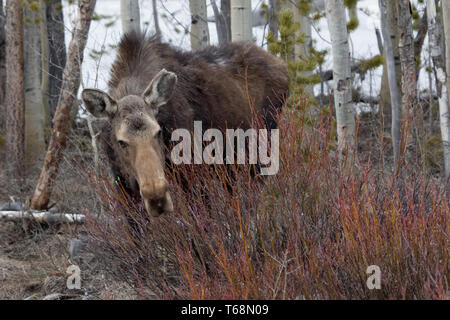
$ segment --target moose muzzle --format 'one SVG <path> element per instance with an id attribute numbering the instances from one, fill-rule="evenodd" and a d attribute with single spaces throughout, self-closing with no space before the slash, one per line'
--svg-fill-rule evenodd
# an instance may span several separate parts
<path id="1" fill-rule="evenodd" d="M 142 199 L 143 198 L 146 210 L 150 214 L 154 217 L 157 217 L 165 213 L 173 213 L 173 204 L 172 199 L 168 190 L 168 184 L 165 178 L 157 178 L 140 186 L 140 191 Z"/>

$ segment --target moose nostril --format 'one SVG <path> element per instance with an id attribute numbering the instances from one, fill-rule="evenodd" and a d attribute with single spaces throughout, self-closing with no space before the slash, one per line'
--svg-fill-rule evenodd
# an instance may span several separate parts
<path id="1" fill-rule="evenodd" d="M 152 207 L 156 209 L 160 214 L 164 212 L 164 208 L 165 200 L 164 198 L 160 198 L 160 199 L 151 200 L 150 202 Z"/>
<path id="2" fill-rule="evenodd" d="M 172 200 L 169 193 L 169 186 L 166 180 L 164 179 L 153 179 L 145 183 L 140 184 L 140 191 L 142 199 L 143 199 L 148 213 L 156 217 L 164 213 L 169 213 L 173 212 L 173 205 Z"/>

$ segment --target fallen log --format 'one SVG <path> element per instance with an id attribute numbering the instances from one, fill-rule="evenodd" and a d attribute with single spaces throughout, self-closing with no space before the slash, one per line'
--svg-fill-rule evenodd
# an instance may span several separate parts
<path id="1" fill-rule="evenodd" d="M 47 211 L 0 211 L 0 220 L 9 221 L 14 221 L 16 222 L 26 220 L 33 220 L 39 223 L 54 224 L 62 223 L 77 224 L 83 224 L 85 219 L 85 215 L 81 214 L 55 213 Z"/>

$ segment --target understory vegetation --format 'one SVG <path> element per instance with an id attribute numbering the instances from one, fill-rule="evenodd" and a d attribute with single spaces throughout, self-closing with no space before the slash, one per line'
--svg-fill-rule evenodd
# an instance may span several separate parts
<path id="1" fill-rule="evenodd" d="M 306 112 L 290 109 L 280 115 L 280 172 L 275 176 L 253 178 L 248 167 L 209 167 L 205 165 L 184 166 L 168 171 L 172 181 L 172 193 L 176 208 L 174 214 L 156 219 L 148 217 L 143 205 L 131 201 L 111 183 L 106 174 L 96 174 L 94 170 L 83 172 L 103 201 L 103 215 L 88 210 L 86 228 L 92 249 L 114 278 L 129 283 L 140 298 L 159 299 L 433 299 L 448 299 L 449 202 L 441 181 L 425 174 L 413 163 L 405 164 L 397 175 L 366 157 L 341 163 L 334 149 L 332 118 L 324 112 L 311 127 Z M 366 283 L 369 276 L 366 272 L 369 265 L 378 265 L 381 271 L 381 290 L 369 290 Z M 186 177 L 185 187 L 180 182 L 180 176 Z"/>

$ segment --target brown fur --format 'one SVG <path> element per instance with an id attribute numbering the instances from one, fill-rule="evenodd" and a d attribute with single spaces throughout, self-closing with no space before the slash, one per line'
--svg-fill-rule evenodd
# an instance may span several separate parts
<path id="1" fill-rule="evenodd" d="M 249 96 L 254 100 L 254 105 L 258 114 L 265 109 L 270 109 L 270 101 L 276 106 L 288 90 L 288 74 L 286 64 L 257 46 L 247 42 L 230 43 L 220 48 L 211 47 L 196 53 L 182 52 L 166 44 L 160 43 L 156 37 L 146 37 L 142 35 L 131 34 L 124 37 L 119 45 L 118 57 L 112 67 L 110 85 L 110 95 L 117 100 L 131 94 L 140 96 L 154 76 L 163 68 L 175 73 L 178 77 L 178 82 L 171 100 L 162 110 L 158 116 L 159 123 L 163 123 L 165 127 L 176 128 L 176 127 L 189 128 L 193 127 L 193 120 L 201 120 L 205 125 L 209 124 L 216 128 L 223 128 L 227 122 L 229 129 L 241 126 L 248 127 L 250 123 L 249 103 L 246 90 L 246 83 L 248 83 Z"/>
<path id="2" fill-rule="evenodd" d="M 162 43 L 155 37 L 148 37 L 143 34 L 127 34 L 121 41 L 118 48 L 118 55 L 111 69 L 111 78 L 109 82 L 109 95 L 116 101 L 120 101 L 119 116 L 114 117 L 104 128 L 103 136 L 107 142 L 107 149 L 111 159 L 114 174 L 127 186 L 131 195 L 139 195 L 139 187 L 135 181 L 136 169 L 131 167 L 123 161 L 117 139 L 117 127 L 127 114 L 132 114 L 136 109 L 145 110 L 145 106 L 135 107 L 144 102 L 138 99 L 158 72 L 164 68 L 176 74 L 178 80 L 171 98 L 166 105 L 162 106 L 156 116 L 157 122 L 162 129 L 164 145 L 168 146 L 172 131 L 177 128 L 185 128 L 193 131 L 193 121 L 202 121 L 203 129 L 212 128 L 237 128 L 248 129 L 252 123 L 251 103 L 255 114 L 263 116 L 267 127 L 274 128 L 276 124 L 272 115 L 279 110 L 288 91 L 289 83 L 287 65 L 281 60 L 273 56 L 257 46 L 247 42 L 229 43 L 221 47 L 211 47 L 195 53 L 180 51 L 167 44 Z M 138 114 L 131 117 L 138 132 L 141 124 Z"/>

